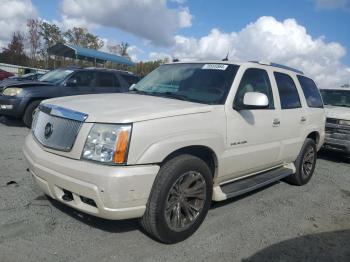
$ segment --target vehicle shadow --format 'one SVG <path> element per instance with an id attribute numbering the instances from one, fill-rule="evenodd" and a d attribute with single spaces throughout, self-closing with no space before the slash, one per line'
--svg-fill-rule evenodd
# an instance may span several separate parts
<path id="1" fill-rule="evenodd" d="M 19 119 L 13 118 L 14 117 L 2 116 L 0 114 L 0 123 L 6 125 L 6 126 L 17 127 L 26 127 L 23 122 Z"/>
<path id="2" fill-rule="evenodd" d="M 340 152 L 328 150 L 320 150 L 318 153 L 318 158 L 321 159 L 330 161 L 338 163 L 350 163 L 350 155 Z"/>
<path id="3" fill-rule="evenodd" d="M 120 233 L 127 232 L 135 230 L 141 230 L 137 219 L 117 220 L 109 220 L 97 217 L 87 214 L 78 211 L 70 207 L 63 204 L 56 200 L 47 197 L 48 201 L 56 208 L 62 212 L 79 221 L 87 225 L 107 232 L 114 233 Z"/>
<path id="4" fill-rule="evenodd" d="M 331 262 L 329 261 L 346 262 L 350 261 L 350 230 L 344 230 L 340 231 L 328 232 L 303 236 L 278 243 L 268 247 L 256 253 L 250 257 L 242 260 L 244 262 L 278 262 L 282 261 L 286 262 L 303 261 Z"/>

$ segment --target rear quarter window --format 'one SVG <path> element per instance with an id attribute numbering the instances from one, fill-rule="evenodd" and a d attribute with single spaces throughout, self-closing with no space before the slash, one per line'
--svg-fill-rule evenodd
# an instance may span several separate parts
<path id="1" fill-rule="evenodd" d="M 301 86 L 307 102 L 307 105 L 312 108 L 323 108 L 323 104 L 321 96 L 319 91 L 316 85 L 313 80 L 304 76 L 298 75 L 297 77 Z"/>

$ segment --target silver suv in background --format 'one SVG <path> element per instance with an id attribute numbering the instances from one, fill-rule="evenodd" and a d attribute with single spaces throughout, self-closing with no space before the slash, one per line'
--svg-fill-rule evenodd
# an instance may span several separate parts
<path id="1" fill-rule="evenodd" d="M 327 117 L 326 122 L 326 134 L 324 148 L 334 150 L 350 154 L 350 89 L 344 88 L 338 88 L 336 89 L 321 89 L 321 92 L 325 106 L 326 114 Z"/>

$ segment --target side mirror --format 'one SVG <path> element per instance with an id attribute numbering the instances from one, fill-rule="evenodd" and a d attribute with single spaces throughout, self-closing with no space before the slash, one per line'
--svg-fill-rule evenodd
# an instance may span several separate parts
<path id="1" fill-rule="evenodd" d="M 68 79 L 65 85 L 65 86 L 72 87 L 76 87 L 77 85 L 77 79 L 73 78 L 70 78 L 69 81 Z"/>
<path id="2" fill-rule="evenodd" d="M 248 92 L 244 94 L 243 104 L 245 107 L 245 109 L 260 109 L 267 108 L 269 104 L 268 98 L 265 94 L 257 92 Z"/>
<path id="3" fill-rule="evenodd" d="M 136 85 L 137 84 L 132 84 L 129 88 L 129 90 L 133 90 Z"/>

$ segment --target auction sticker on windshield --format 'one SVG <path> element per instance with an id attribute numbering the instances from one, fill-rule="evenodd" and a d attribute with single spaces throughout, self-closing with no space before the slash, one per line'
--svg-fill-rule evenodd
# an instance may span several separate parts
<path id="1" fill-rule="evenodd" d="M 202 69 L 220 70 L 227 70 L 225 69 L 229 66 L 226 64 L 207 64 L 203 65 Z"/>

